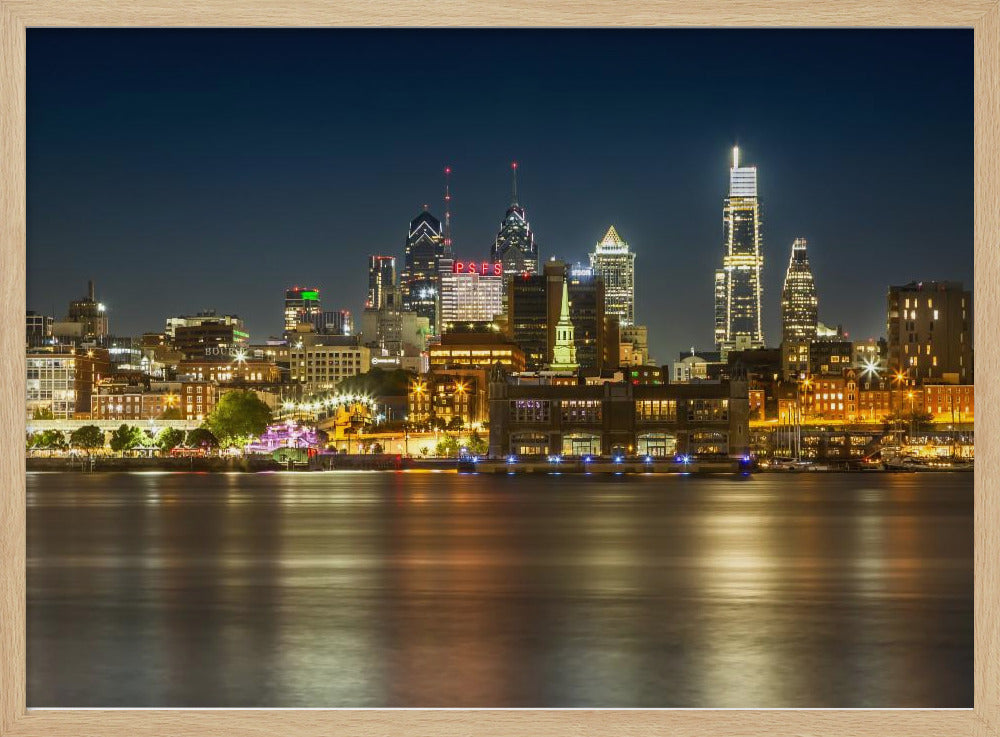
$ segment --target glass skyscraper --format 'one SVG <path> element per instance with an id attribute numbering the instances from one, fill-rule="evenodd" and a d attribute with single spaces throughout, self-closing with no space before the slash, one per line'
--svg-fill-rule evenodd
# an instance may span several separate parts
<path id="1" fill-rule="evenodd" d="M 730 182 L 729 195 L 724 201 L 724 237 L 726 253 L 723 260 L 722 276 L 716 275 L 716 340 L 720 351 L 764 347 L 764 341 L 761 324 L 761 272 L 763 263 L 761 227 L 761 208 L 758 195 L 756 166 L 739 166 L 739 148 L 734 146 Z"/>
<path id="2" fill-rule="evenodd" d="M 440 259 L 451 255 L 445 244 L 443 229 L 440 221 L 425 209 L 411 221 L 406 242 L 404 264 L 400 282 L 403 310 L 415 312 L 429 320 L 431 334 L 438 335 L 440 330 L 438 316 L 439 273 Z"/>
<path id="3" fill-rule="evenodd" d="M 392 289 L 396 282 L 396 260 L 395 256 L 371 255 L 369 259 L 369 280 L 368 293 L 366 301 L 366 308 L 378 309 L 383 304 L 387 290 Z"/>
<path id="4" fill-rule="evenodd" d="M 596 275 L 603 279 L 605 292 L 605 312 L 618 318 L 620 326 L 627 327 L 634 324 L 634 306 L 635 302 L 634 283 L 634 268 L 635 254 L 629 250 L 628 243 L 623 240 L 612 225 L 608 230 L 602 240 L 596 244 L 594 252 L 589 255 L 591 267 Z"/>
<path id="5" fill-rule="evenodd" d="M 782 343 L 799 342 L 810 342 L 816 339 L 818 319 L 818 302 L 816 289 L 807 254 L 807 241 L 803 238 L 796 238 L 793 243 L 790 259 L 783 286 L 781 302 L 782 332 Z"/>

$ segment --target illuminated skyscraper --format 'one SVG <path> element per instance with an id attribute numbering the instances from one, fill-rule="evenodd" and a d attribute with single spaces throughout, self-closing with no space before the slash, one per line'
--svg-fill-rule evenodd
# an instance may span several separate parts
<path id="1" fill-rule="evenodd" d="M 806 239 L 800 238 L 794 240 L 781 298 L 782 336 L 781 346 L 783 369 L 786 378 L 791 379 L 804 376 L 810 369 L 811 344 L 817 339 L 818 315 L 818 302 L 813 276 L 809 265 Z"/>
<path id="2" fill-rule="evenodd" d="M 365 307 L 378 309 L 384 302 L 386 291 L 394 287 L 396 280 L 396 260 L 394 256 L 372 255 L 369 258 L 369 281 L 368 292 Z"/>
<path id="3" fill-rule="evenodd" d="M 761 323 L 761 272 L 763 264 L 761 226 L 761 208 L 758 196 L 756 167 L 739 165 L 739 148 L 734 146 L 730 182 L 729 195 L 724 202 L 724 236 L 726 252 L 723 262 L 725 305 L 725 317 L 722 325 L 717 325 L 716 340 L 721 351 L 764 347 Z M 719 294 L 718 274 L 715 294 Z"/>
<path id="4" fill-rule="evenodd" d="M 297 286 L 286 290 L 284 308 L 284 327 L 286 336 L 296 332 L 300 324 L 312 324 L 316 332 L 322 332 L 323 313 L 320 301 L 319 290 L 315 288 L 302 288 Z"/>
<path id="5" fill-rule="evenodd" d="M 538 249 L 528 223 L 525 210 L 518 202 L 516 173 L 518 164 L 515 161 L 512 165 L 512 202 L 505 215 L 491 251 L 491 261 L 502 263 L 504 276 L 534 274 L 538 272 Z"/>
<path id="6" fill-rule="evenodd" d="M 428 319 L 431 333 L 436 335 L 440 332 L 438 316 L 439 270 L 440 260 L 448 254 L 441 222 L 426 210 L 422 211 L 410 223 L 405 249 L 404 266 L 400 281 L 402 297 L 402 310 L 414 312 Z"/>
<path id="7" fill-rule="evenodd" d="M 634 324 L 634 268 L 635 254 L 630 252 L 628 244 L 621 238 L 612 225 L 601 241 L 596 244 L 594 252 L 590 254 L 590 264 L 595 274 L 603 279 L 605 294 L 605 314 L 617 317 L 621 327 L 627 327 Z"/>
<path id="8" fill-rule="evenodd" d="M 789 264 L 785 277 L 781 300 L 782 332 L 782 342 L 809 342 L 816 339 L 818 319 L 818 298 L 808 259 L 806 238 L 796 238 L 793 243 Z"/>

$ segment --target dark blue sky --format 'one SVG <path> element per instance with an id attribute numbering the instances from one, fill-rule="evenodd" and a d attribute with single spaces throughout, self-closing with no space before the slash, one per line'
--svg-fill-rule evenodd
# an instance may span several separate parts
<path id="1" fill-rule="evenodd" d="M 863 338 L 884 333 L 886 286 L 910 280 L 957 279 L 971 287 L 973 271 L 973 52 L 971 31 L 633 30 L 542 31 L 386 30 L 30 30 L 27 45 L 28 307 L 60 317 L 93 276 L 116 335 L 162 330 L 165 316 L 211 308 L 243 315 L 255 341 L 281 330 L 283 288 L 296 284 L 317 285 L 327 309 L 346 307 L 361 315 L 368 253 L 401 254 L 408 222 L 426 202 L 440 215 L 444 164 L 453 166 L 453 239 L 459 256 L 485 259 L 509 199 L 509 161 L 520 161 L 520 192 L 543 257 L 582 260 L 612 222 L 637 253 L 637 320 L 649 326 L 653 355 L 663 363 L 691 345 L 711 347 L 713 271 L 723 258 L 721 214 L 732 144 L 740 143 L 743 161 L 757 165 L 763 202 L 765 338 L 778 343 L 780 290 L 793 237 L 807 237 L 819 294 L 821 320 Z"/>

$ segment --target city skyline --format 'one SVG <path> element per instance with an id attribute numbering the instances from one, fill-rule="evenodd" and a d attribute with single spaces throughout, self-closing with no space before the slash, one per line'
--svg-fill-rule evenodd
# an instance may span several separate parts
<path id="1" fill-rule="evenodd" d="M 971 117 L 945 111 L 971 107 L 971 34 L 960 32 L 768 32 L 552 32 L 554 49 L 525 51 L 531 62 L 542 63 L 570 110 L 560 116 L 541 100 L 543 83 L 525 80 L 518 93 L 536 105 L 535 126 L 510 133 L 510 116 L 499 113 L 486 129 L 455 125 L 407 158 L 377 157 L 368 169 L 352 165 L 373 148 L 367 138 L 345 165 L 331 146 L 307 160 L 298 144 L 265 145 L 263 159 L 237 153 L 229 142 L 214 156 L 204 151 L 225 129 L 259 151 L 260 135 L 288 130 L 268 114 L 255 126 L 226 116 L 248 103 L 235 75 L 209 46 L 239 55 L 254 45 L 235 32 L 34 32 L 29 33 L 29 308 L 60 318 L 64 303 L 80 296 L 87 278 L 95 278 L 115 335 L 159 330 L 165 316 L 211 309 L 242 316 L 255 340 L 280 333 L 281 296 L 293 283 L 319 286 L 327 309 L 360 310 L 365 301 L 367 256 L 377 252 L 402 258 L 406 225 L 424 205 L 443 218 L 444 165 L 453 167 L 451 185 L 454 252 L 459 258 L 486 258 L 510 198 L 509 161 L 521 162 L 518 195 L 540 245 L 539 260 L 581 261 L 611 224 L 639 256 L 637 322 L 649 325 L 651 352 L 662 364 L 686 347 L 708 348 L 712 342 L 712 279 L 724 239 L 717 207 L 725 192 L 726 160 L 734 142 L 759 171 L 763 217 L 763 333 L 769 345 L 778 344 L 783 257 L 795 237 L 807 237 L 817 285 L 824 296 L 823 318 L 860 338 L 885 334 L 883 307 L 888 285 L 929 278 L 972 283 Z M 609 85 L 628 69 L 638 74 L 606 104 L 633 111 L 657 81 L 657 70 L 676 70 L 680 53 L 703 59 L 735 33 L 776 37 L 750 64 L 761 76 L 761 97 L 773 103 L 784 90 L 798 104 L 795 130 L 780 120 L 787 107 L 767 113 L 754 102 L 740 115 L 721 114 L 706 98 L 723 82 L 724 59 L 667 76 L 676 97 L 699 102 L 665 128 L 652 126 L 646 116 L 625 116 L 640 135 L 626 141 L 624 127 L 607 121 L 598 126 L 607 146 L 587 149 L 587 132 L 569 118 L 579 102 L 567 93 Z M 184 103 L 214 84 L 220 100 L 201 100 L 202 139 L 149 121 L 164 105 Z M 587 60 L 575 75 L 558 64 L 556 49 L 579 51 L 598 36 L 624 49 L 609 71 L 597 72 Z M 500 71 L 482 61 L 499 37 L 493 32 L 443 32 L 471 62 L 463 81 L 479 69 L 486 82 Z M 375 53 L 428 32 L 334 32 L 351 50 Z M 81 53 L 84 46 L 93 51 L 67 77 L 95 95 L 91 106 L 73 110 L 60 55 Z M 180 68 L 184 94 L 162 77 L 163 58 L 182 36 L 193 58 Z M 463 89 L 446 100 L 447 120 L 471 121 L 485 94 Z M 845 58 L 848 69 L 820 76 L 811 58 L 785 68 L 795 49 L 811 45 L 815 58 Z M 322 62 L 333 54 L 310 33 L 302 49 L 279 63 L 283 71 L 312 54 Z M 113 62 L 136 45 L 137 33 L 147 47 L 125 75 Z M 364 72 L 372 100 L 402 82 Z M 290 31 L 254 40 L 268 50 L 288 49 Z M 299 120 L 312 142 L 320 124 L 318 106 Z M 849 69 L 879 58 L 875 79 L 858 79 Z M 912 218 L 909 211 L 921 200 L 935 203 L 933 219 Z M 430 121 L 406 130 L 407 142 L 432 128 L 442 114 L 431 110 Z M 108 115 L 116 109 L 139 126 L 127 136 Z M 138 162 L 151 164 L 128 193 L 123 190 Z M 939 51 L 932 65 L 918 53 L 932 38 Z M 903 65 L 909 76 L 890 87 L 878 87 Z M 146 279 L 150 262 L 176 278 Z M 209 71 L 207 87 L 192 78 L 198 61 Z M 204 166 L 209 177 L 203 185 L 189 179 Z M 133 258 L 136 247 L 154 252 L 153 260 Z M 941 260 L 941 243 L 958 259 Z M 192 203 L 193 195 L 208 196 L 208 205 Z M 275 71 L 263 75 L 263 85 L 281 76 Z M 468 37 L 484 42 L 477 56 Z M 652 318 L 683 313 L 684 321 Z M 710 120 L 707 133 L 689 130 Z M 53 209 L 59 218 L 36 218 Z M 651 42 L 662 34 L 671 44 Z"/>

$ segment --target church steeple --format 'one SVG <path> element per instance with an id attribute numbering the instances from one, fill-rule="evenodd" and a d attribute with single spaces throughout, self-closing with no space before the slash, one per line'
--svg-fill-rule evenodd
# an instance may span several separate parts
<path id="1" fill-rule="evenodd" d="M 564 278 L 562 285 L 562 293 L 560 317 L 556 325 L 556 337 L 553 349 L 553 359 L 548 369 L 553 371 L 566 372 L 575 372 L 580 368 L 576 360 L 575 332 L 574 327 L 569 315 L 568 285 Z"/>

